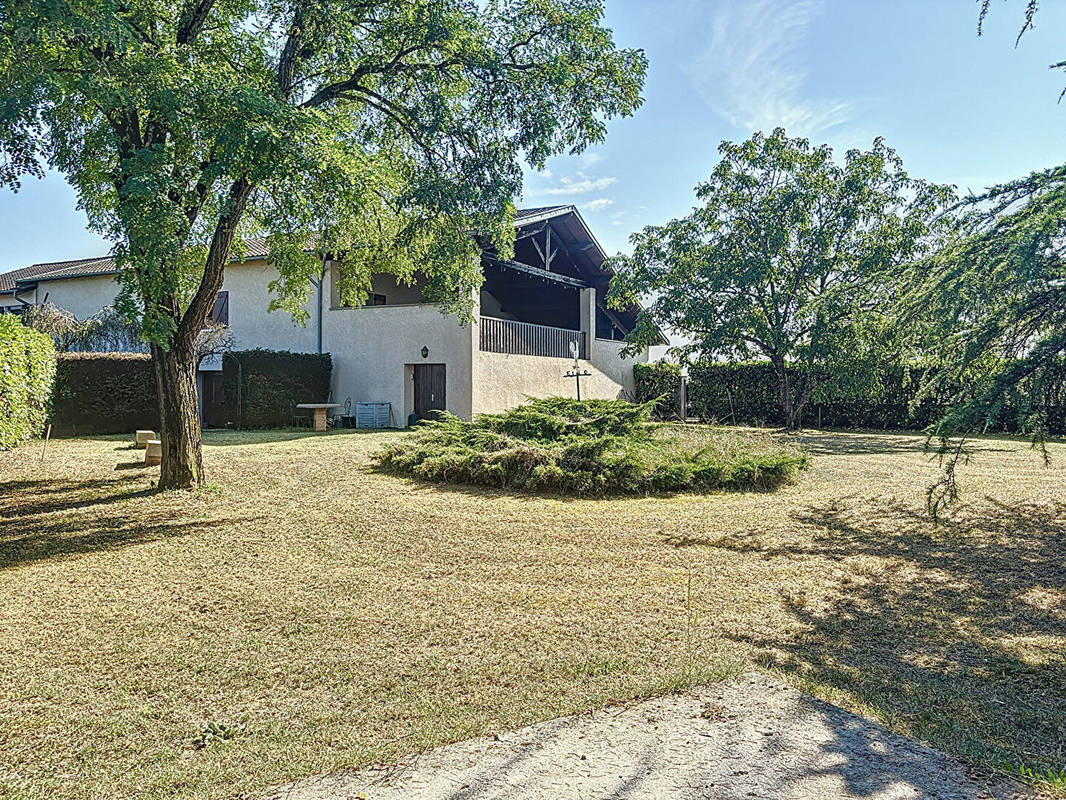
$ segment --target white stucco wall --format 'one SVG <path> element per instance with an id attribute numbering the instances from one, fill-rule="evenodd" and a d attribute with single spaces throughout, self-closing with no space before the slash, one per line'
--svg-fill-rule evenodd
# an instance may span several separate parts
<path id="1" fill-rule="evenodd" d="M 317 339 L 315 311 L 317 288 L 313 287 L 311 297 L 306 305 L 309 315 L 306 327 L 294 322 L 288 313 L 268 310 L 272 296 L 267 286 L 279 276 L 277 270 L 263 261 L 250 261 L 228 265 L 225 273 L 223 289 L 229 292 L 230 325 L 238 350 L 258 347 L 299 352 L 317 352 Z M 104 275 L 39 282 L 36 293 L 24 293 L 21 297 L 30 302 L 49 302 L 70 311 L 79 319 L 83 320 L 114 303 L 119 287 L 113 276 Z"/>
<path id="2" fill-rule="evenodd" d="M 625 346 L 625 342 L 611 340 L 599 339 L 592 337 L 590 341 L 590 360 L 593 365 L 621 387 L 624 392 L 623 396 L 629 399 L 635 399 L 635 381 L 633 371 L 634 364 L 648 362 L 650 353 L 646 349 L 634 356 L 623 358 L 621 352 Z"/>
<path id="3" fill-rule="evenodd" d="M 575 397 L 576 387 L 574 379 L 562 377 L 573 367 L 573 359 L 481 352 L 479 348 L 474 354 L 473 383 L 473 413 L 495 413 L 518 405 L 533 397 L 561 396 Z M 581 379 L 582 397 L 588 399 L 635 399 L 633 364 L 648 360 L 647 350 L 634 357 L 623 359 L 620 355 L 625 343 L 588 337 L 588 358 L 579 362 L 579 369 L 592 373 L 589 377 Z M 595 319 L 595 292 L 591 288 L 581 291 L 581 322 L 583 330 L 592 331 Z"/>
<path id="4" fill-rule="evenodd" d="M 43 303 L 47 296 L 47 301 L 74 314 L 79 320 L 83 320 L 97 313 L 105 307 L 113 304 L 120 288 L 113 275 L 102 275 L 38 282 L 35 301 Z"/>
<path id="5" fill-rule="evenodd" d="M 371 286 L 370 293 L 384 295 L 387 305 L 404 305 L 421 304 L 424 282 L 417 279 L 409 285 L 402 282 L 395 276 L 387 274 L 376 274 L 371 277 Z M 342 304 L 338 285 L 336 281 L 330 281 L 331 290 L 330 295 L 330 306 L 334 308 L 341 308 Z M 372 298 L 367 298 L 367 304 L 372 305 Z"/>
<path id="6" fill-rule="evenodd" d="M 446 365 L 447 410 L 466 419 L 474 414 L 504 410 L 524 402 L 528 397 L 573 396 L 575 382 L 562 376 L 574 363 L 569 359 L 480 352 L 477 325 L 460 325 L 457 316 L 444 314 L 435 306 L 423 304 L 393 304 L 392 299 L 415 299 L 414 291 L 380 282 L 390 302 L 386 305 L 355 308 L 334 308 L 333 269 L 328 270 L 322 292 L 312 285 L 306 327 L 295 323 L 287 313 L 267 311 L 272 297 L 267 286 L 278 277 L 278 271 L 261 260 L 230 265 L 226 271 L 223 288 L 229 292 L 229 319 L 238 350 L 258 347 L 299 352 L 318 352 L 318 314 L 322 320 L 322 351 L 333 354 L 333 399 L 392 403 L 394 425 L 403 426 L 413 409 L 413 364 L 425 363 Z M 580 364 L 593 375 L 582 380 L 583 397 L 596 398 L 632 397 L 634 393 L 632 365 L 648 359 L 646 352 L 635 358 L 619 358 L 625 343 L 589 338 L 589 357 Z M 41 300 L 48 291 L 49 300 L 85 318 L 113 303 L 118 287 L 111 275 L 42 282 L 36 298 Z M 591 330 L 595 315 L 594 291 L 582 291 L 581 321 L 585 330 Z M 425 346 L 430 354 L 424 359 L 421 352 Z"/>
<path id="7" fill-rule="evenodd" d="M 475 344 L 475 331 L 471 325 L 460 325 L 457 316 L 443 314 L 437 306 L 417 304 L 373 306 L 354 308 L 325 308 L 323 314 L 323 349 L 333 355 L 333 401 L 342 402 L 349 396 L 353 402 L 388 402 L 392 404 L 393 424 L 402 427 L 413 410 L 413 365 L 419 363 L 446 364 L 446 404 L 448 412 L 468 419 L 472 412 L 472 357 Z M 327 298 L 332 296 L 332 269 L 327 277 Z M 424 359 L 420 350 L 428 347 L 429 355 Z"/>
<path id="8" fill-rule="evenodd" d="M 479 351 L 475 352 L 473 373 L 474 391 L 473 414 L 493 413 L 517 406 L 531 398 L 554 396 L 575 397 L 575 379 L 562 377 L 573 367 L 573 359 L 493 353 Z M 591 360 L 580 360 L 580 368 L 591 372 L 591 377 L 581 378 L 582 399 L 606 399 L 627 398 L 622 384 L 599 368 Z"/>
<path id="9" fill-rule="evenodd" d="M 229 293 L 229 325 L 235 339 L 235 347 L 241 350 L 259 348 L 297 352 L 317 352 L 316 308 L 318 291 L 316 285 L 311 285 L 311 294 L 304 308 L 309 312 L 305 326 L 295 322 L 286 311 L 267 311 L 273 296 L 268 289 L 270 282 L 280 277 L 277 269 L 263 261 L 249 261 L 229 265 L 225 272 L 223 289 Z"/>

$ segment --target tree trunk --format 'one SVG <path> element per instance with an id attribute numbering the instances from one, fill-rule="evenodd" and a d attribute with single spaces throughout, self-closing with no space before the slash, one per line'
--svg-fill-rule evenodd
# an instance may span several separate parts
<path id="1" fill-rule="evenodd" d="M 204 483 L 201 431 L 196 376 L 198 364 L 196 341 L 223 284 L 224 272 L 233 240 L 252 188 L 247 178 L 241 177 L 233 182 L 228 193 L 225 210 L 216 225 L 199 285 L 184 313 L 180 313 L 178 300 L 175 294 L 161 299 L 160 305 L 169 310 L 177 325 L 171 336 L 169 350 L 153 344 L 151 350 L 155 367 L 160 409 L 162 457 L 159 490 L 192 489 Z"/>
<path id="2" fill-rule="evenodd" d="M 151 352 L 155 369 L 160 415 L 160 434 L 162 453 L 160 478 L 158 486 L 159 490 L 190 489 L 201 485 L 204 479 L 201 445 L 201 436 L 196 379 L 196 358 L 192 348 L 178 345 L 166 350 L 157 345 L 151 345 Z"/>
<path id="3" fill-rule="evenodd" d="M 790 379 L 787 364 L 783 357 L 771 355 L 770 360 L 775 372 L 779 405 L 785 430 L 792 432 L 799 428 L 803 412 L 812 395 L 813 389 L 813 382 L 809 373 L 800 375 L 795 386 Z"/>
<path id="4" fill-rule="evenodd" d="M 789 429 L 791 432 L 797 430 L 800 426 L 802 418 L 802 414 L 812 395 L 813 391 L 813 380 L 809 374 L 806 374 L 801 377 L 800 383 L 796 390 L 796 395 L 793 399 L 792 407 L 793 411 L 793 419 Z"/>
<path id="5" fill-rule="evenodd" d="M 777 381 L 777 391 L 779 407 L 783 424 L 787 431 L 795 431 L 797 415 L 794 408 L 791 388 L 786 363 L 783 357 L 774 355 L 770 359 Z"/>

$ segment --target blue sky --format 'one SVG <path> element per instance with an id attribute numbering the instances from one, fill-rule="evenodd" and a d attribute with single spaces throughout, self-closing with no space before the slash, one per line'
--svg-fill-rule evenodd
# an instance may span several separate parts
<path id="1" fill-rule="evenodd" d="M 1066 3 L 1041 5 L 1034 28 L 1013 48 L 1025 4 L 1020 0 L 994 0 L 983 38 L 976 37 L 977 2 L 970 0 L 680 0 L 608 0 L 608 21 L 621 45 L 643 47 L 651 60 L 644 107 L 632 118 L 611 122 L 607 142 L 578 157 L 553 158 L 545 173 L 529 175 L 522 205 L 576 203 L 609 252 L 626 249 L 629 232 L 685 214 L 693 203 L 693 186 L 710 175 L 721 139 L 742 139 L 781 124 L 791 133 L 831 144 L 840 153 L 851 147 L 867 147 L 878 134 L 899 152 L 911 174 L 973 190 L 1066 160 L 1066 102 L 1057 104 L 1066 74 L 1049 70 L 1048 64 L 1065 59 Z M 87 231 L 73 193 L 58 175 L 26 181 L 18 195 L 0 188 L 0 272 L 37 262 L 98 255 L 108 250 L 108 244 Z"/>

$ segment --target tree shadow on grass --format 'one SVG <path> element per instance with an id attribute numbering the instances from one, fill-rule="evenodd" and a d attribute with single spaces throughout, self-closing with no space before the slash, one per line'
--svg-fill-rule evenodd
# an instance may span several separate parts
<path id="1" fill-rule="evenodd" d="M 143 476 L 130 475 L 113 478 L 78 481 L 48 480 L 27 480 L 0 482 L 0 569 L 79 554 L 117 549 L 149 541 L 191 534 L 214 526 L 237 524 L 249 520 L 236 519 L 187 521 L 176 517 L 171 510 L 133 503 L 116 509 L 114 513 L 104 513 L 104 506 L 154 494 L 154 489 L 144 485 Z M 85 510 L 89 512 L 72 514 L 68 512 Z"/>
<path id="2" fill-rule="evenodd" d="M 37 519 L 21 521 L 17 526 L 0 519 L 0 569 L 6 569 L 29 563 L 45 561 L 75 555 L 119 549 L 151 541 L 198 533 L 209 528 L 249 521 L 240 519 L 180 521 L 162 515 L 158 518 L 144 519 L 116 515 L 103 517 L 94 517 L 85 525 L 73 530 L 69 520 L 60 519 Z"/>
<path id="3" fill-rule="evenodd" d="M 852 433 L 824 431 L 820 432 L 789 434 L 786 438 L 794 442 L 811 455 L 888 455 L 902 453 L 922 453 L 926 442 L 926 437 L 920 434 L 903 432 L 895 433 Z"/>
<path id="4" fill-rule="evenodd" d="M 284 429 L 228 430 L 205 430 L 202 442 L 205 447 L 222 447 L 240 445 L 263 444 L 294 441 L 310 438 L 324 438 L 338 436 L 358 436 L 393 432 L 398 433 L 400 429 L 374 429 L 334 428 L 323 431 L 315 431 L 309 428 L 282 428 Z"/>
<path id="5" fill-rule="evenodd" d="M 783 543 L 764 543 L 760 537 L 725 537 L 703 544 L 790 562 L 791 568 L 825 574 L 827 562 L 837 562 L 840 572 L 826 593 L 779 591 L 779 601 L 794 623 L 783 633 L 749 633 L 732 637 L 757 649 L 764 664 L 794 675 L 804 686 L 846 691 L 896 729 L 985 765 L 1059 770 L 1066 765 L 1066 624 L 1066 503 L 1008 504 L 990 498 L 958 509 L 949 523 L 934 527 L 921 512 L 893 501 L 847 498 L 795 511 L 794 518 L 809 534 Z"/>
<path id="6" fill-rule="evenodd" d="M 926 434 L 914 431 L 842 431 L 822 430 L 783 435 L 787 439 L 799 445 L 811 455 L 888 455 L 902 453 L 922 454 L 936 459 L 937 440 L 930 442 Z M 1018 445 L 1031 446 L 1031 441 L 1023 436 L 1001 435 L 986 435 L 969 438 L 967 443 L 968 451 L 982 453 L 999 453 L 1016 452 Z"/>
<path id="7" fill-rule="evenodd" d="M 154 493 L 153 487 L 143 485 L 144 475 L 125 475 L 119 477 L 78 481 L 49 479 L 0 482 L 0 525 L 30 517 L 117 502 Z"/>

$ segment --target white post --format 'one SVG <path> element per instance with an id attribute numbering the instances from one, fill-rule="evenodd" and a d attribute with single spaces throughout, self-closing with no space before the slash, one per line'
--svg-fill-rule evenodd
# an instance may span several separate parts
<path id="1" fill-rule="evenodd" d="M 585 334 L 585 359 L 591 359 L 593 343 L 595 336 L 596 308 L 596 291 L 594 287 L 580 290 L 580 328 Z"/>

